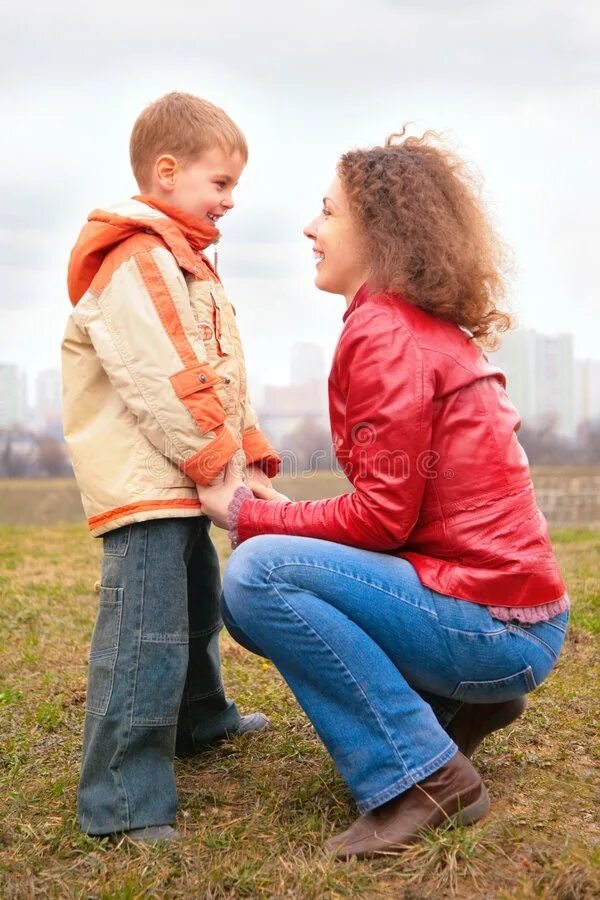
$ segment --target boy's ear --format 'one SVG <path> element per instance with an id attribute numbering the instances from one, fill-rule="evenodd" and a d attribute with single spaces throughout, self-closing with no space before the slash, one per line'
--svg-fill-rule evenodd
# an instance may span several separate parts
<path id="1" fill-rule="evenodd" d="M 160 185 L 163 189 L 169 191 L 174 185 L 179 166 L 176 159 L 171 155 L 166 154 L 161 156 L 156 160 L 155 167 L 155 172 Z"/>

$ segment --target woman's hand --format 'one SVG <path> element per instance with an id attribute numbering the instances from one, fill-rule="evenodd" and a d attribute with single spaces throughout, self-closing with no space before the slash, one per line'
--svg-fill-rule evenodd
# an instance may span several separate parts
<path id="1" fill-rule="evenodd" d="M 266 486 L 250 477 L 248 482 L 248 486 L 252 491 L 256 498 L 270 501 L 281 502 L 288 502 L 291 500 L 287 496 L 277 491 L 271 486 Z"/>

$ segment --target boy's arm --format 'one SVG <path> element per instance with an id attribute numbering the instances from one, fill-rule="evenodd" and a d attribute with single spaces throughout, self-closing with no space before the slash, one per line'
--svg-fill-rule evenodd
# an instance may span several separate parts
<path id="1" fill-rule="evenodd" d="M 220 475 L 239 444 L 226 422 L 226 415 L 214 387 L 220 380 L 208 363 L 204 346 L 198 335 L 185 280 L 171 253 L 161 247 L 138 252 L 119 265 L 106 285 L 95 291 L 95 284 L 75 308 L 73 315 L 79 325 L 86 330 L 107 375 L 147 439 L 166 457 L 173 461 L 197 484 L 210 484 Z"/>
<path id="2" fill-rule="evenodd" d="M 260 429 L 256 414 L 250 402 L 248 390 L 246 396 L 242 440 L 242 447 L 245 454 L 247 466 L 259 469 L 270 479 L 275 477 L 279 472 L 282 460 Z"/>

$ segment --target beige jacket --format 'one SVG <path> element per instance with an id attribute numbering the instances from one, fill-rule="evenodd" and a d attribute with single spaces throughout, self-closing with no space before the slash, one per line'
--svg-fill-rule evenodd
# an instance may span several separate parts
<path id="1" fill-rule="evenodd" d="M 233 311 L 216 273 L 201 251 L 219 237 L 216 229 L 151 197 L 138 197 L 108 210 L 91 212 L 71 255 L 68 282 L 72 308 L 62 345 L 64 430 L 90 530 L 95 537 L 132 522 L 158 518 L 202 515 L 196 485 L 218 481 L 230 457 L 242 447 L 248 462 L 257 462 L 271 478 L 279 471 L 280 459 L 260 431 L 248 397 L 243 351 Z"/>

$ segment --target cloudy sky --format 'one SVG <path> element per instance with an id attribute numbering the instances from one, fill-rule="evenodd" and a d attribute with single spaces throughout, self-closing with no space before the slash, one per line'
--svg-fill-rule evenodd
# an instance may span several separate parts
<path id="1" fill-rule="evenodd" d="M 350 147 L 374 145 L 409 120 L 414 130 L 436 129 L 483 174 L 489 204 L 502 235 L 512 248 L 517 268 L 511 286 L 511 303 L 523 324 L 548 332 L 574 332 L 577 356 L 600 356 L 599 302 L 600 298 L 600 4 L 592 0 L 328 0 L 287 3 L 264 0 L 190 4 L 181 0 L 108 0 L 95 4 L 58 0 L 45 5 L 25 0 L 5 0 L 2 13 L 0 191 L 0 362 L 19 363 L 31 373 L 59 365 L 61 339 L 70 307 L 64 283 L 69 250 L 89 211 L 136 193 L 128 162 L 128 136 L 135 117 L 148 102 L 176 88 L 198 94 L 224 107 L 247 133 L 251 158 L 236 193 L 236 209 L 224 220 L 219 254 L 221 275 L 238 312 L 251 373 L 263 383 L 287 382 L 290 345 L 299 340 L 317 340 L 330 357 L 344 312 L 344 299 L 315 291 L 310 243 L 301 235 L 302 226 L 316 214 L 339 155 Z"/>

